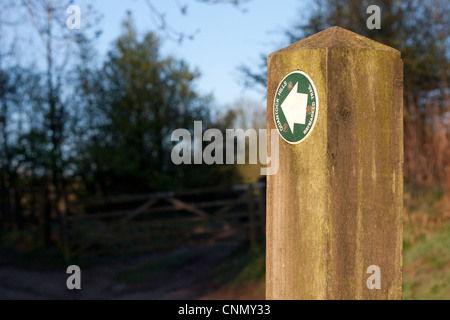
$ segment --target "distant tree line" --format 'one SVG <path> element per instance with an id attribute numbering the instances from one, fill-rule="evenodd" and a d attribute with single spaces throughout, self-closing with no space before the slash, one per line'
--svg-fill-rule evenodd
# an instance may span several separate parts
<path id="1" fill-rule="evenodd" d="M 95 29 L 97 16 L 92 16 L 91 23 L 83 16 L 85 26 L 82 31 L 68 30 L 65 24 L 65 11 L 71 1 L 29 0 L 23 2 L 7 1 L 0 16 L 0 28 L 4 30 L 15 26 L 18 34 L 0 32 L 0 232 L 32 227 L 40 233 L 46 246 L 55 242 L 64 243 L 66 210 L 68 201 L 85 197 L 150 192 L 235 183 L 239 178 L 234 166 L 207 165 L 175 166 L 169 157 L 174 143 L 170 140 L 172 131 L 177 128 L 193 129 L 193 120 L 202 120 L 205 130 L 209 127 L 224 129 L 229 126 L 232 119 L 215 116 L 213 98 L 199 93 L 194 85 L 200 74 L 188 66 L 184 60 L 160 54 L 161 41 L 155 33 L 150 32 L 140 35 L 134 27 L 132 15 L 128 13 L 123 21 L 121 34 L 115 41 L 103 62 L 99 62 L 93 43 L 100 32 Z"/>
<path id="2" fill-rule="evenodd" d="M 298 3 L 313 10 L 309 18 L 304 15 L 305 10 L 299 13 L 299 22 L 285 31 L 286 45 L 290 44 L 330 27 L 339 26 L 397 49 L 401 52 L 402 59 L 404 63 L 404 170 L 405 182 L 409 185 L 416 187 L 435 185 L 442 187 L 450 196 L 450 89 L 449 85 L 450 69 L 450 3 L 445 0 L 411 0 L 407 1 L 391 0 L 317 0 L 319 1 Z M 240 67 L 247 85 L 266 89 L 266 57 L 269 52 L 265 52 L 260 61 L 260 68 L 255 69 L 246 65 Z M 381 10 L 381 29 L 367 29 L 366 22 L 369 16 L 366 12 L 369 5 L 378 5 Z"/>

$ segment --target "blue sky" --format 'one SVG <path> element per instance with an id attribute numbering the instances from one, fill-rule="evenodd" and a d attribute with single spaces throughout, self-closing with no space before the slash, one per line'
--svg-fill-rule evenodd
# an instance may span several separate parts
<path id="1" fill-rule="evenodd" d="M 191 0 L 152 0 L 152 5 L 166 15 L 167 22 L 176 30 L 191 34 L 199 30 L 193 41 L 187 40 L 180 44 L 175 41 L 164 39 L 168 37 L 163 33 L 159 34 L 163 39 L 162 54 L 169 54 L 187 61 L 191 68 L 196 68 L 201 72 L 201 77 L 197 83 L 199 91 L 205 94 L 212 93 L 218 105 L 224 106 L 232 103 L 241 97 L 253 99 L 264 105 L 265 98 L 264 93 L 244 88 L 241 76 L 237 69 L 242 64 L 257 67 L 260 62 L 259 55 L 263 53 L 270 53 L 286 45 L 285 38 L 282 33 L 301 18 L 305 18 L 311 1 L 293 0 L 253 0 L 238 8 L 231 5 L 220 4 L 210 5 Z M 155 21 L 145 0 L 120 1 L 116 0 L 97 0 L 90 2 L 103 16 L 100 26 L 103 32 L 95 47 L 103 58 L 112 42 L 120 33 L 121 23 L 128 9 L 132 12 L 139 32 L 157 31 L 158 25 Z M 188 4 L 188 10 L 186 15 L 181 14 L 179 9 L 182 4 Z M 84 6 L 80 3 L 82 11 Z M 244 14 L 241 9 L 246 9 Z"/>

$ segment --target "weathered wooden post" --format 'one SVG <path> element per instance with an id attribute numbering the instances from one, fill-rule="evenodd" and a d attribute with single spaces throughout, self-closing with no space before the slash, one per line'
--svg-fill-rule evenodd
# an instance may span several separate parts
<path id="1" fill-rule="evenodd" d="M 332 27 L 273 53 L 268 58 L 268 84 L 267 129 L 277 129 L 281 139 L 279 145 L 279 172 L 267 178 L 267 236 L 266 299 L 402 299 L 402 236 L 403 178 L 402 174 L 403 146 L 402 94 L 403 66 L 399 51 L 338 27 Z M 269 156 L 278 150 L 269 150 Z M 271 130 L 267 141 L 271 141 Z"/>

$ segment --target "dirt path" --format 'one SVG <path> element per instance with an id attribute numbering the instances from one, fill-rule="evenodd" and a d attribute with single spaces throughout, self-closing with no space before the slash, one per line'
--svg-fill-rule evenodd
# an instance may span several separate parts
<path id="1" fill-rule="evenodd" d="M 66 281 L 68 276 L 64 270 L 39 270 L 28 268 L 18 268 L 5 265 L 0 262 L 0 299 L 131 299 L 135 300 L 144 299 L 197 299 L 208 295 L 217 289 L 212 271 L 222 262 L 226 259 L 229 254 L 239 246 L 239 242 L 224 242 L 214 244 L 178 249 L 163 253 L 143 254 L 136 257 L 111 263 L 84 267 L 80 265 L 82 274 L 81 279 L 83 289 L 71 291 L 66 288 Z M 151 277 L 152 280 L 141 283 L 129 283 L 125 281 L 118 281 L 117 278 L 122 274 L 147 265 L 163 275 Z M 189 260 L 181 260 L 181 264 L 166 270 L 161 261 L 170 261 L 179 256 L 187 256 Z"/>

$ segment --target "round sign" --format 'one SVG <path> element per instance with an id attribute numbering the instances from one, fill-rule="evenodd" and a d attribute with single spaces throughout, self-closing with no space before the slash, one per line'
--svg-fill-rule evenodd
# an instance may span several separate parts
<path id="1" fill-rule="evenodd" d="M 297 144 L 304 140 L 312 131 L 316 122 L 319 106 L 319 104 L 316 87 L 310 77 L 305 73 L 301 71 L 293 71 L 284 77 L 280 83 L 276 91 L 273 106 L 273 111 L 275 124 L 282 138 L 287 142 L 291 144 Z"/>

